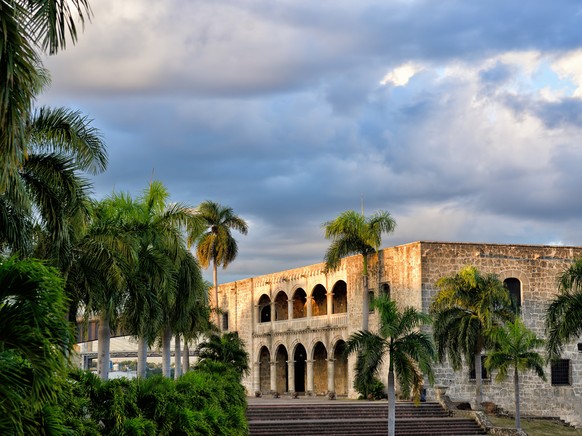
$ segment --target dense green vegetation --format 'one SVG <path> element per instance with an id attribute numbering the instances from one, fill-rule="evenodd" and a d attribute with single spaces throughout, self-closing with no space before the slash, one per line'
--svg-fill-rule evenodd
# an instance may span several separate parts
<path id="1" fill-rule="evenodd" d="M 215 363 L 198 370 L 189 372 L 176 381 L 160 376 L 134 380 L 122 379 L 103 381 L 91 373 L 80 371 L 72 372 L 67 379 L 62 379 L 58 387 L 58 399 L 43 411 L 39 425 L 34 431 L 26 434 L 49 434 L 49 424 L 52 434 L 60 434 L 113 435 L 247 435 L 247 427 L 245 415 L 246 397 L 235 370 L 226 364 Z"/>

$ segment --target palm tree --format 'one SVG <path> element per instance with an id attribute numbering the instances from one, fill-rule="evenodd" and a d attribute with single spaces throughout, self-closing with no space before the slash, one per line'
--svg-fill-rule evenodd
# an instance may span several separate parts
<path id="1" fill-rule="evenodd" d="M 122 213 L 109 198 L 92 204 L 90 221 L 83 234 L 74 248 L 74 259 L 67 280 L 67 287 L 76 300 L 82 302 L 85 316 L 95 315 L 99 317 L 98 346 L 98 375 L 103 379 L 107 379 L 109 371 L 109 347 L 112 327 L 116 326 L 122 305 L 127 298 L 127 292 L 135 263 L 138 249 L 138 240 L 123 219 Z"/>
<path id="2" fill-rule="evenodd" d="M 526 328 L 521 318 L 517 317 L 514 322 L 509 322 L 502 327 L 493 328 L 490 334 L 491 338 L 494 342 L 494 347 L 485 360 L 485 365 L 489 370 L 498 369 L 496 377 L 496 381 L 502 381 L 506 379 L 509 371 L 513 369 L 514 392 L 515 398 L 515 422 L 517 430 L 521 428 L 520 417 L 520 398 L 519 373 L 531 370 L 535 371 L 537 375 L 545 381 L 546 380 L 543 367 L 544 361 L 541 355 L 534 350 L 539 348 L 544 344 L 543 340 L 537 338 L 535 334 L 530 330 Z"/>
<path id="3" fill-rule="evenodd" d="M 409 396 L 412 390 L 417 398 L 423 383 L 423 375 L 427 376 L 431 384 L 434 380 L 431 364 L 435 356 L 435 348 L 429 335 L 419 328 L 430 323 L 430 316 L 409 307 L 400 312 L 395 302 L 388 297 L 384 295 L 372 300 L 372 307 L 378 309 L 380 321 L 378 334 L 363 329 L 351 335 L 346 344 L 345 353 L 350 354 L 356 351 L 358 360 L 358 367 L 362 370 L 376 375 L 386 356 L 389 360 L 388 381 L 388 401 L 389 405 L 388 426 L 388 432 L 391 436 L 395 435 L 395 374 L 398 380 L 404 396 Z"/>
<path id="4" fill-rule="evenodd" d="M 121 324 L 125 331 L 138 338 L 138 377 L 145 377 L 147 350 L 163 329 L 164 369 L 165 375 L 169 376 L 170 344 L 172 333 L 180 331 L 185 313 L 190 313 L 192 304 L 205 304 L 203 283 L 198 264 L 186 248 L 186 232 L 194 240 L 203 230 L 202 222 L 189 206 L 178 204 L 168 204 L 169 193 L 160 181 L 152 181 L 140 197 L 135 200 L 126 194 L 113 194 L 109 200 L 110 205 L 117 210 L 124 224 L 137 241 L 137 251 L 136 262 L 131 268 L 131 273 L 121 315 Z"/>
<path id="5" fill-rule="evenodd" d="M 438 293 L 432 303 L 430 310 L 434 320 L 433 332 L 439 358 L 442 363 L 448 357 L 454 370 L 461 370 L 463 357 L 466 362 L 474 361 L 476 384 L 476 407 L 480 410 L 482 401 L 482 370 L 481 353 L 493 345 L 486 332 L 494 326 L 513 319 L 514 315 L 509 294 L 501 281 L 493 274 L 483 275 L 473 266 L 466 266 L 455 274 L 443 277 L 437 281 Z"/>
<path id="6" fill-rule="evenodd" d="M 198 214 L 204 221 L 207 227 L 207 231 L 197 240 L 197 256 L 203 268 L 207 268 L 211 262 L 213 266 L 214 304 L 216 312 L 216 323 L 219 328 L 221 327 L 219 310 L 218 291 L 218 276 L 217 269 L 219 265 L 225 269 L 236 257 L 238 253 L 238 246 L 236 241 L 232 235 L 230 230 L 238 230 L 241 234 L 246 235 L 248 231 L 248 226 L 246 222 L 235 214 L 232 208 L 224 206 L 212 201 L 203 201 L 198 208 Z"/>
<path id="7" fill-rule="evenodd" d="M 546 347 L 549 359 L 554 360 L 559 358 L 563 350 L 565 344 L 571 340 L 582 335 L 582 259 L 579 259 L 562 273 L 559 279 L 559 289 L 560 293 L 550 304 L 547 310 L 545 323 L 547 340 Z"/>
<path id="8" fill-rule="evenodd" d="M 15 177 L 11 178 L 6 190 L 0 194 L 0 222 L 5 224 L 0 231 L 0 244 L 13 251 L 29 255 L 33 244 L 32 235 L 36 233 L 36 249 L 35 256 L 52 259 L 53 264 L 65 272 L 70 261 L 72 239 L 81 222 L 87 219 L 87 207 L 90 185 L 79 173 L 86 172 L 95 174 L 103 171 L 107 164 L 107 153 L 99 131 L 91 125 L 92 121 L 79 112 L 63 108 L 43 107 L 33 113 L 26 122 L 25 137 L 27 152 L 19 162 Z"/>
<path id="9" fill-rule="evenodd" d="M 249 361 L 249 356 L 245 349 L 244 342 L 239 337 L 237 332 L 229 332 L 222 334 L 211 334 L 206 341 L 200 343 L 197 348 L 199 355 L 199 360 L 198 365 L 204 366 L 207 361 L 215 361 L 224 363 L 230 365 L 239 375 L 242 379 L 242 375 L 248 375 L 250 370 Z"/>
<path id="10" fill-rule="evenodd" d="M 334 270 L 338 268 L 342 257 L 361 253 L 363 261 L 362 275 L 363 279 L 363 299 L 362 330 L 368 330 L 369 304 L 368 275 L 368 256 L 378 250 L 381 245 L 381 238 L 383 233 L 389 234 L 393 232 L 397 223 L 387 211 L 379 211 L 367 218 L 362 214 L 350 210 L 342 213 L 336 218 L 323 224 L 326 240 L 331 238 L 332 242 L 325 255 L 326 270 Z"/>
<path id="11" fill-rule="evenodd" d="M 3 158 L 0 162 L 0 192 L 6 190 L 15 174 L 19 164 L 27 154 L 26 145 L 26 120 L 31 109 L 33 101 L 40 91 L 48 82 L 48 74 L 42 67 L 40 51 L 48 51 L 51 55 L 64 48 L 68 37 L 75 43 L 77 36 L 77 20 L 82 24 L 90 14 L 88 0 L 71 0 L 67 1 L 45 0 L 36 1 L 18 0 L 4 0 L 0 9 L 0 26 L 2 30 L 2 40 L 0 44 L 0 154 Z"/>
<path id="12" fill-rule="evenodd" d="M 8 259 L 0 258 L 0 399 L 0 434 L 39 434 L 32 416 L 48 402 L 56 400 L 55 380 L 64 375 L 67 368 L 67 355 L 72 349 L 73 341 L 71 329 L 65 318 L 67 308 L 62 279 L 54 268 L 47 267 L 36 259 L 18 260 L 13 257 Z"/>

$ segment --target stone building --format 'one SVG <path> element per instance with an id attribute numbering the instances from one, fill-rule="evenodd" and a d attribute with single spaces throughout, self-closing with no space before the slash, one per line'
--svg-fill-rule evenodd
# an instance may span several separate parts
<path id="1" fill-rule="evenodd" d="M 343 356 L 346 341 L 353 332 L 361 329 L 363 300 L 362 263 L 360 255 L 343 259 L 338 270 L 325 274 L 323 263 L 222 284 L 219 289 L 219 306 L 223 309 L 222 330 L 237 331 L 247 346 L 251 359 L 251 374 L 243 381 L 249 394 L 259 391 L 263 393 L 322 395 L 330 392 L 351 397 L 358 396 L 353 387 L 353 366 L 356 358 Z M 369 287 L 374 294 L 387 293 L 402 307 L 413 306 L 426 312 L 437 291 L 435 284 L 440 277 L 455 273 L 465 265 L 473 265 L 485 273 L 495 273 L 507 286 L 510 293 L 520 307 L 526 325 L 542 337 L 544 333 L 544 316 L 548 302 L 557 294 L 557 278 L 582 252 L 582 247 L 461 243 L 416 242 L 382 249 L 377 255 L 370 256 Z M 576 425 L 582 424 L 582 355 L 574 343 L 567 347 L 561 361 L 546 368 L 548 380 L 544 382 L 532 373 L 522 375 L 522 415 L 558 416 Z M 466 368 L 456 373 L 446 365 L 435 365 L 436 385 L 448 386 L 448 395 L 454 400 L 471 400 L 474 396 L 476 375 Z M 482 373 L 484 401 L 490 401 L 512 412 L 514 399 L 512 379 L 502 383 L 495 382 L 490 374 Z M 369 312 L 369 326 L 373 330 L 378 321 L 375 313 Z M 429 399 L 434 396 L 433 388 L 428 388 Z"/>

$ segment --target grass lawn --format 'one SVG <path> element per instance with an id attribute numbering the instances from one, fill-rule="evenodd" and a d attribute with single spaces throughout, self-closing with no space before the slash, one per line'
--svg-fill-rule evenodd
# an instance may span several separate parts
<path id="1" fill-rule="evenodd" d="M 531 436 L 551 436 L 574 435 L 582 435 L 582 429 L 575 429 L 571 427 L 567 427 L 556 421 L 539 419 L 526 419 L 522 418 L 521 423 L 523 430 L 527 432 Z M 514 428 L 515 424 L 514 419 L 493 416 L 489 415 L 488 417 L 495 426 L 504 427 L 510 427 Z"/>

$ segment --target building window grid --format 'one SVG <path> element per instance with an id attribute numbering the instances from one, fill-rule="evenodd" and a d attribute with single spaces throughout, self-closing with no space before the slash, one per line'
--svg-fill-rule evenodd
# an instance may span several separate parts
<path id="1" fill-rule="evenodd" d="M 551 364 L 551 382 L 552 386 L 569 386 L 572 384 L 571 382 L 570 359 L 560 359 Z"/>

